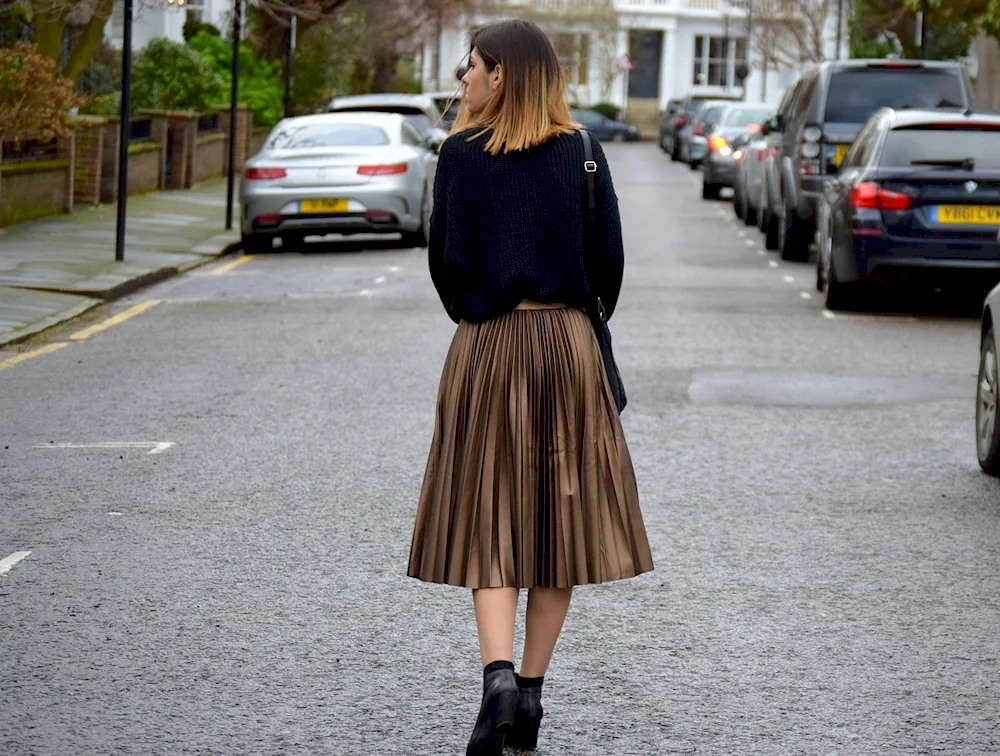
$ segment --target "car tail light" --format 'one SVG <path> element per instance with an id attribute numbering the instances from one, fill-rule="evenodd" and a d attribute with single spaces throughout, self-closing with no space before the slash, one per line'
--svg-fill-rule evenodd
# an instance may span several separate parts
<path id="1" fill-rule="evenodd" d="M 731 149 L 725 137 L 719 136 L 713 136 L 708 143 L 708 149 L 711 151 L 726 155 L 730 154 Z"/>
<path id="2" fill-rule="evenodd" d="M 922 68 L 924 67 L 923 63 L 917 62 L 905 62 L 901 61 L 895 62 L 891 61 L 887 62 L 872 62 L 868 63 L 868 68 L 901 69 L 911 69 Z"/>
<path id="3" fill-rule="evenodd" d="M 854 186 L 851 192 L 850 198 L 851 206 L 857 209 L 904 210 L 911 208 L 911 198 L 905 194 L 881 188 L 878 184 L 871 182 L 863 182 Z"/>
<path id="4" fill-rule="evenodd" d="M 271 227 L 279 225 L 282 216 L 274 214 L 276 215 L 265 215 L 257 216 L 254 220 L 254 226 L 257 228 Z"/>
<path id="5" fill-rule="evenodd" d="M 682 128 L 685 124 L 685 118 L 682 116 L 680 116 L 675 119 L 674 125 L 676 130 Z"/>
<path id="6" fill-rule="evenodd" d="M 697 122 L 693 128 L 693 134 L 696 136 L 704 136 L 703 126 L 701 122 Z"/>
<path id="7" fill-rule="evenodd" d="M 245 180 L 271 180 L 284 178 L 288 175 L 284 168 L 248 168 L 244 173 Z"/>
<path id="8" fill-rule="evenodd" d="M 763 162 L 765 158 L 765 150 L 758 150 L 756 154 L 757 160 L 759 162 Z"/>
<path id="9" fill-rule="evenodd" d="M 360 166 L 356 172 L 360 175 L 374 176 L 395 175 L 405 173 L 408 169 L 407 163 L 398 163 L 394 164 L 366 165 Z"/>
<path id="10" fill-rule="evenodd" d="M 761 124 L 755 123 L 748 123 L 746 126 L 746 131 L 750 133 L 758 133 L 762 130 Z"/>

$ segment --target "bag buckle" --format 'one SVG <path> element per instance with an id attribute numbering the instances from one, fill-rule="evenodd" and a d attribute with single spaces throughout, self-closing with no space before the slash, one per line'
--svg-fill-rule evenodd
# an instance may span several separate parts
<path id="1" fill-rule="evenodd" d="M 597 164 L 594 160 L 589 160 L 584 162 L 584 170 L 588 173 L 597 173 Z"/>

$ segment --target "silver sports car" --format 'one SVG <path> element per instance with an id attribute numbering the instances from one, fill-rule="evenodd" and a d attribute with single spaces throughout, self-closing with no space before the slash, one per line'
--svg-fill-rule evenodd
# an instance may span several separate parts
<path id="1" fill-rule="evenodd" d="M 375 233 L 400 233 L 409 246 L 426 247 L 432 198 L 431 193 L 436 156 L 427 141 L 403 115 L 361 112 L 312 115 L 286 119 L 275 126 L 261 151 L 245 164 L 241 181 L 242 233 L 244 251 L 251 254 L 270 250 L 276 237 L 286 246 L 302 241 L 307 235 Z"/>

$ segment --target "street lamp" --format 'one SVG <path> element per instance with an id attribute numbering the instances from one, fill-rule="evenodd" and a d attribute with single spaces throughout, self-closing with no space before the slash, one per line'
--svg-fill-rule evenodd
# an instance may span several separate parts
<path id="1" fill-rule="evenodd" d="M 128 152 L 131 129 L 131 100 L 130 96 L 131 80 L 132 29 L 133 13 L 133 0 L 124 0 L 123 19 L 121 100 L 120 105 L 118 185 L 115 260 L 124 262 L 124 254 L 128 176 Z"/>
<path id="2" fill-rule="evenodd" d="M 234 187 L 235 179 L 236 144 L 238 107 L 239 50 L 241 31 L 242 0 L 235 0 L 232 35 L 232 57 L 229 150 L 229 158 L 227 182 L 227 200 L 225 229 L 231 231 L 233 222 Z"/>

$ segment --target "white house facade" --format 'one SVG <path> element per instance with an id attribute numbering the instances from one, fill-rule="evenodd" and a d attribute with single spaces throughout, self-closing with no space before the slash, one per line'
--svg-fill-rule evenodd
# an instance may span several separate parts
<path id="1" fill-rule="evenodd" d="M 137 0 L 134 5 L 133 20 L 133 48 L 140 49 L 154 38 L 165 37 L 178 42 L 184 42 L 183 31 L 185 22 L 190 19 L 213 24 L 222 29 L 231 16 L 234 6 L 232 0 Z M 105 33 L 111 45 L 121 48 L 123 36 L 123 4 L 118 1 Z"/>
<path id="2" fill-rule="evenodd" d="M 744 83 L 747 101 L 777 102 L 785 88 L 796 79 L 800 66 L 775 67 L 760 50 L 760 16 L 754 19 L 754 4 L 762 0 L 486 0 L 473 11 L 440 28 L 426 44 L 422 58 L 422 83 L 426 92 L 458 88 L 455 71 L 465 59 L 472 30 L 484 23 L 504 18 L 527 17 L 537 22 L 552 39 L 569 78 L 571 99 L 584 106 L 608 101 L 622 108 L 631 121 L 647 128 L 670 99 L 682 98 L 693 92 L 719 93 L 742 90 L 735 73 L 744 63 L 750 72 Z M 837 25 L 835 16 L 824 27 L 824 57 L 836 58 Z M 841 57 L 847 57 L 847 32 L 841 34 Z"/>

